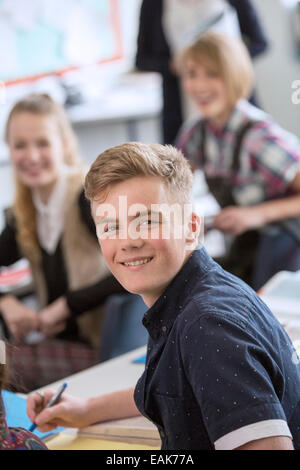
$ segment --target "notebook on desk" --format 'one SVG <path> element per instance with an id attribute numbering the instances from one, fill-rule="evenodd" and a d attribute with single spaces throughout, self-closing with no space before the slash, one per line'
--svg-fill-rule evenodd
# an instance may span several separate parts
<path id="1" fill-rule="evenodd" d="M 3 390 L 2 395 L 5 411 L 6 422 L 9 427 L 22 427 L 28 431 L 32 424 L 26 412 L 26 398 L 14 393 L 9 391 Z M 33 432 L 36 436 L 45 441 L 52 437 L 60 432 L 63 428 L 59 427 L 52 431 L 46 433 L 42 433 L 36 429 Z"/>
<path id="2" fill-rule="evenodd" d="M 160 448 L 161 444 L 160 436 L 156 427 L 153 423 L 142 416 L 138 416 L 126 419 L 102 422 L 79 430 L 78 432 L 78 436 L 85 437 L 102 439 L 119 442 L 126 442 L 132 444 L 143 444 Z"/>

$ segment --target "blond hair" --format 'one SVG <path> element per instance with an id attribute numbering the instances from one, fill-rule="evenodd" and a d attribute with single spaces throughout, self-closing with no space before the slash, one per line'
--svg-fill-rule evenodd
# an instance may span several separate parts
<path id="1" fill-rule="evenodd" d="M 233 107 L 239 99 L 243 98 L 248 99 L 254 86 L 254 72 L 250 56 L 246 47 L 240 39 L 235 37 L 223 34 L 211 32 L 207 32 L 184 50 L 177 59 L 178 69 L 184 73 L 188 61 L 203 65 L 211 69 L 219 75 L 224 81 L 228 94 L 230 103 Z"/>
<path id="2" fill-rule="evenodd" d="M 77 139 L 66 114 L 62 106 L 45 93 L 38 94 L 34 93 L 25 97 L 16 103 L 11 110 L 7 120 L 5 132 L 6 141 L 9 145 L 9 134 L 11 121 L 17 115 L 23 113 L 28 113 L 43 116 L 51 116 L 56 120 L 58 131 L 65 146 L 64 161 L 65 164 L 73 167 L 81 165 L 79 156 Z M 17 241 L 24 255 L 34 257 L 38 256 L 39 248 L 37 236 L 36 219 L 36 212 L 33 203 L 31 189 L 23 184 L 16 174 L 15 179 L 16 190 L 13 208 L 17 229 Z"/>
<path id="3" fill-rule="evenodd" d="M 167 186 L 172 194 L 181 204 L 190 203 L 192 199 L 192 193 L 193 175 L 189 164 L 181 152 L 177 149 L 169 145 L 151 144 L 134 142 L 130 142 L 110 148 L 101 153 L 92 165 L 85 179 L 85 191 L 86 197 L 90 200 L 96 200 L 104 194 L 111 186 L 139 176 L 152 177 L 160 177 Z"/>

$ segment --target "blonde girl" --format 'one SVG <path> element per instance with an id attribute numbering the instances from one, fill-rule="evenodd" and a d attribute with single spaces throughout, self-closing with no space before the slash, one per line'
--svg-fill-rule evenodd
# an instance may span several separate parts
<path id="1" fill-rule="evenodd" d="M 31 378 L 28 382 L 21 373 L 26 388 L 35 388 L 63 376 L 98 362 L 98 353 L 103 303 L 110 294 L 124 291 L 116 280 L 109 274 L 99 249 L 89 206 L 84 196 L 83 189 L 84 170 L 79 158 L 76 139 L 63 108 L 47 94 L 32 94 L 17 102 L 11 111 L 6 125 L 6 139 L 9 149 L 16 182 L 16 192 L 13 207 L 7 214 L 5 227 L 0 236 L 0 266 L 8 266 L 23 257 L 29 259 L 38 305 L 36 311 L 28 307 L 11 294 L 0 297 L 0 312 L 10 339 L 21 344 L 32 330 L 40 330 L 47 339 L 60 338 L 60 342 L 55 341 L 52 349 L 47 341 L 35 346 L 22 345 L 24 354 L 15 354 L 14 367 L 23 371 L 31 369 Z M 33 363 L 27 368 L 22 362 L 26 356 Z M 53 360 L 49 368 L 43 356 Z M 38 370 L 38 357 L 43 363 Z M 60 356 L 59 365 L 54 366 Z"/>

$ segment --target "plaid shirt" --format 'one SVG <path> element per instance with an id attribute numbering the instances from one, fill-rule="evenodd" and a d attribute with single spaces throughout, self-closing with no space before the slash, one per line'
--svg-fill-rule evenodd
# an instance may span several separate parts
<path id="1" fill-rule="evenodd" d="M 231 177 L 233 182 L 233 196 L 237 205 L 246 206 L 255 205 L 267 200 L 283 197 L 291 193 L 289 186 L 296 174 L 300 169 L 300 142 L 295 136 L 281 128 L 273 122 L 269 115 L 244 100 L 240 100 L 234 109 L 225 127 L 221 130 L 216 129 L 209 123 L 205 121 L 206 141 L 205 145 L 206 155 L 206 161 L 203 168 L 200 142 L 201 136 L 200 128 L 201 120 L 184 125 L 177 140 L 177 146 L 194 167 L 203 169 L 207 177 L 225 176 L 224 178 Z M 231 168 L 234 149 L 237 135 L 242 126 L 249 121 L 255 121 L 254 126 L 248 131 L 243 140 L 240 155 L 240 165 L 238 171 L 232 174 Z"/>

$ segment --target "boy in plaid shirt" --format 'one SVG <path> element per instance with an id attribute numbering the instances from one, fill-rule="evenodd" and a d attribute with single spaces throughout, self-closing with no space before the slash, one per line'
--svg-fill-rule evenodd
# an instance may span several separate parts
<path id="1" fill-rule="evenodd" d="M 300 223 L 298 228 L 300 209 L 300 143 L 293 135 L 280 128 L 267 114 L 246 101 L 253 87 L 253 68 L 247 51 L 241 40 L 214 33 L 207 33 L 184 51 L 180 61 L 183 85 L 187 93 L 197 105 L 201 113 L 201 118 L 184 125 L 177 139 L 177 144 L 194 168 L 202 168 L 209 188 L 221 206 L 221 211 L 214 219 L 214 227 L 234 237 L 228 254 L 222 262 L 223 266 L 249 283 L 256 289 L 260 287 L 274 274 L 282 269 L 295 270 L 300 269 Z"/>

